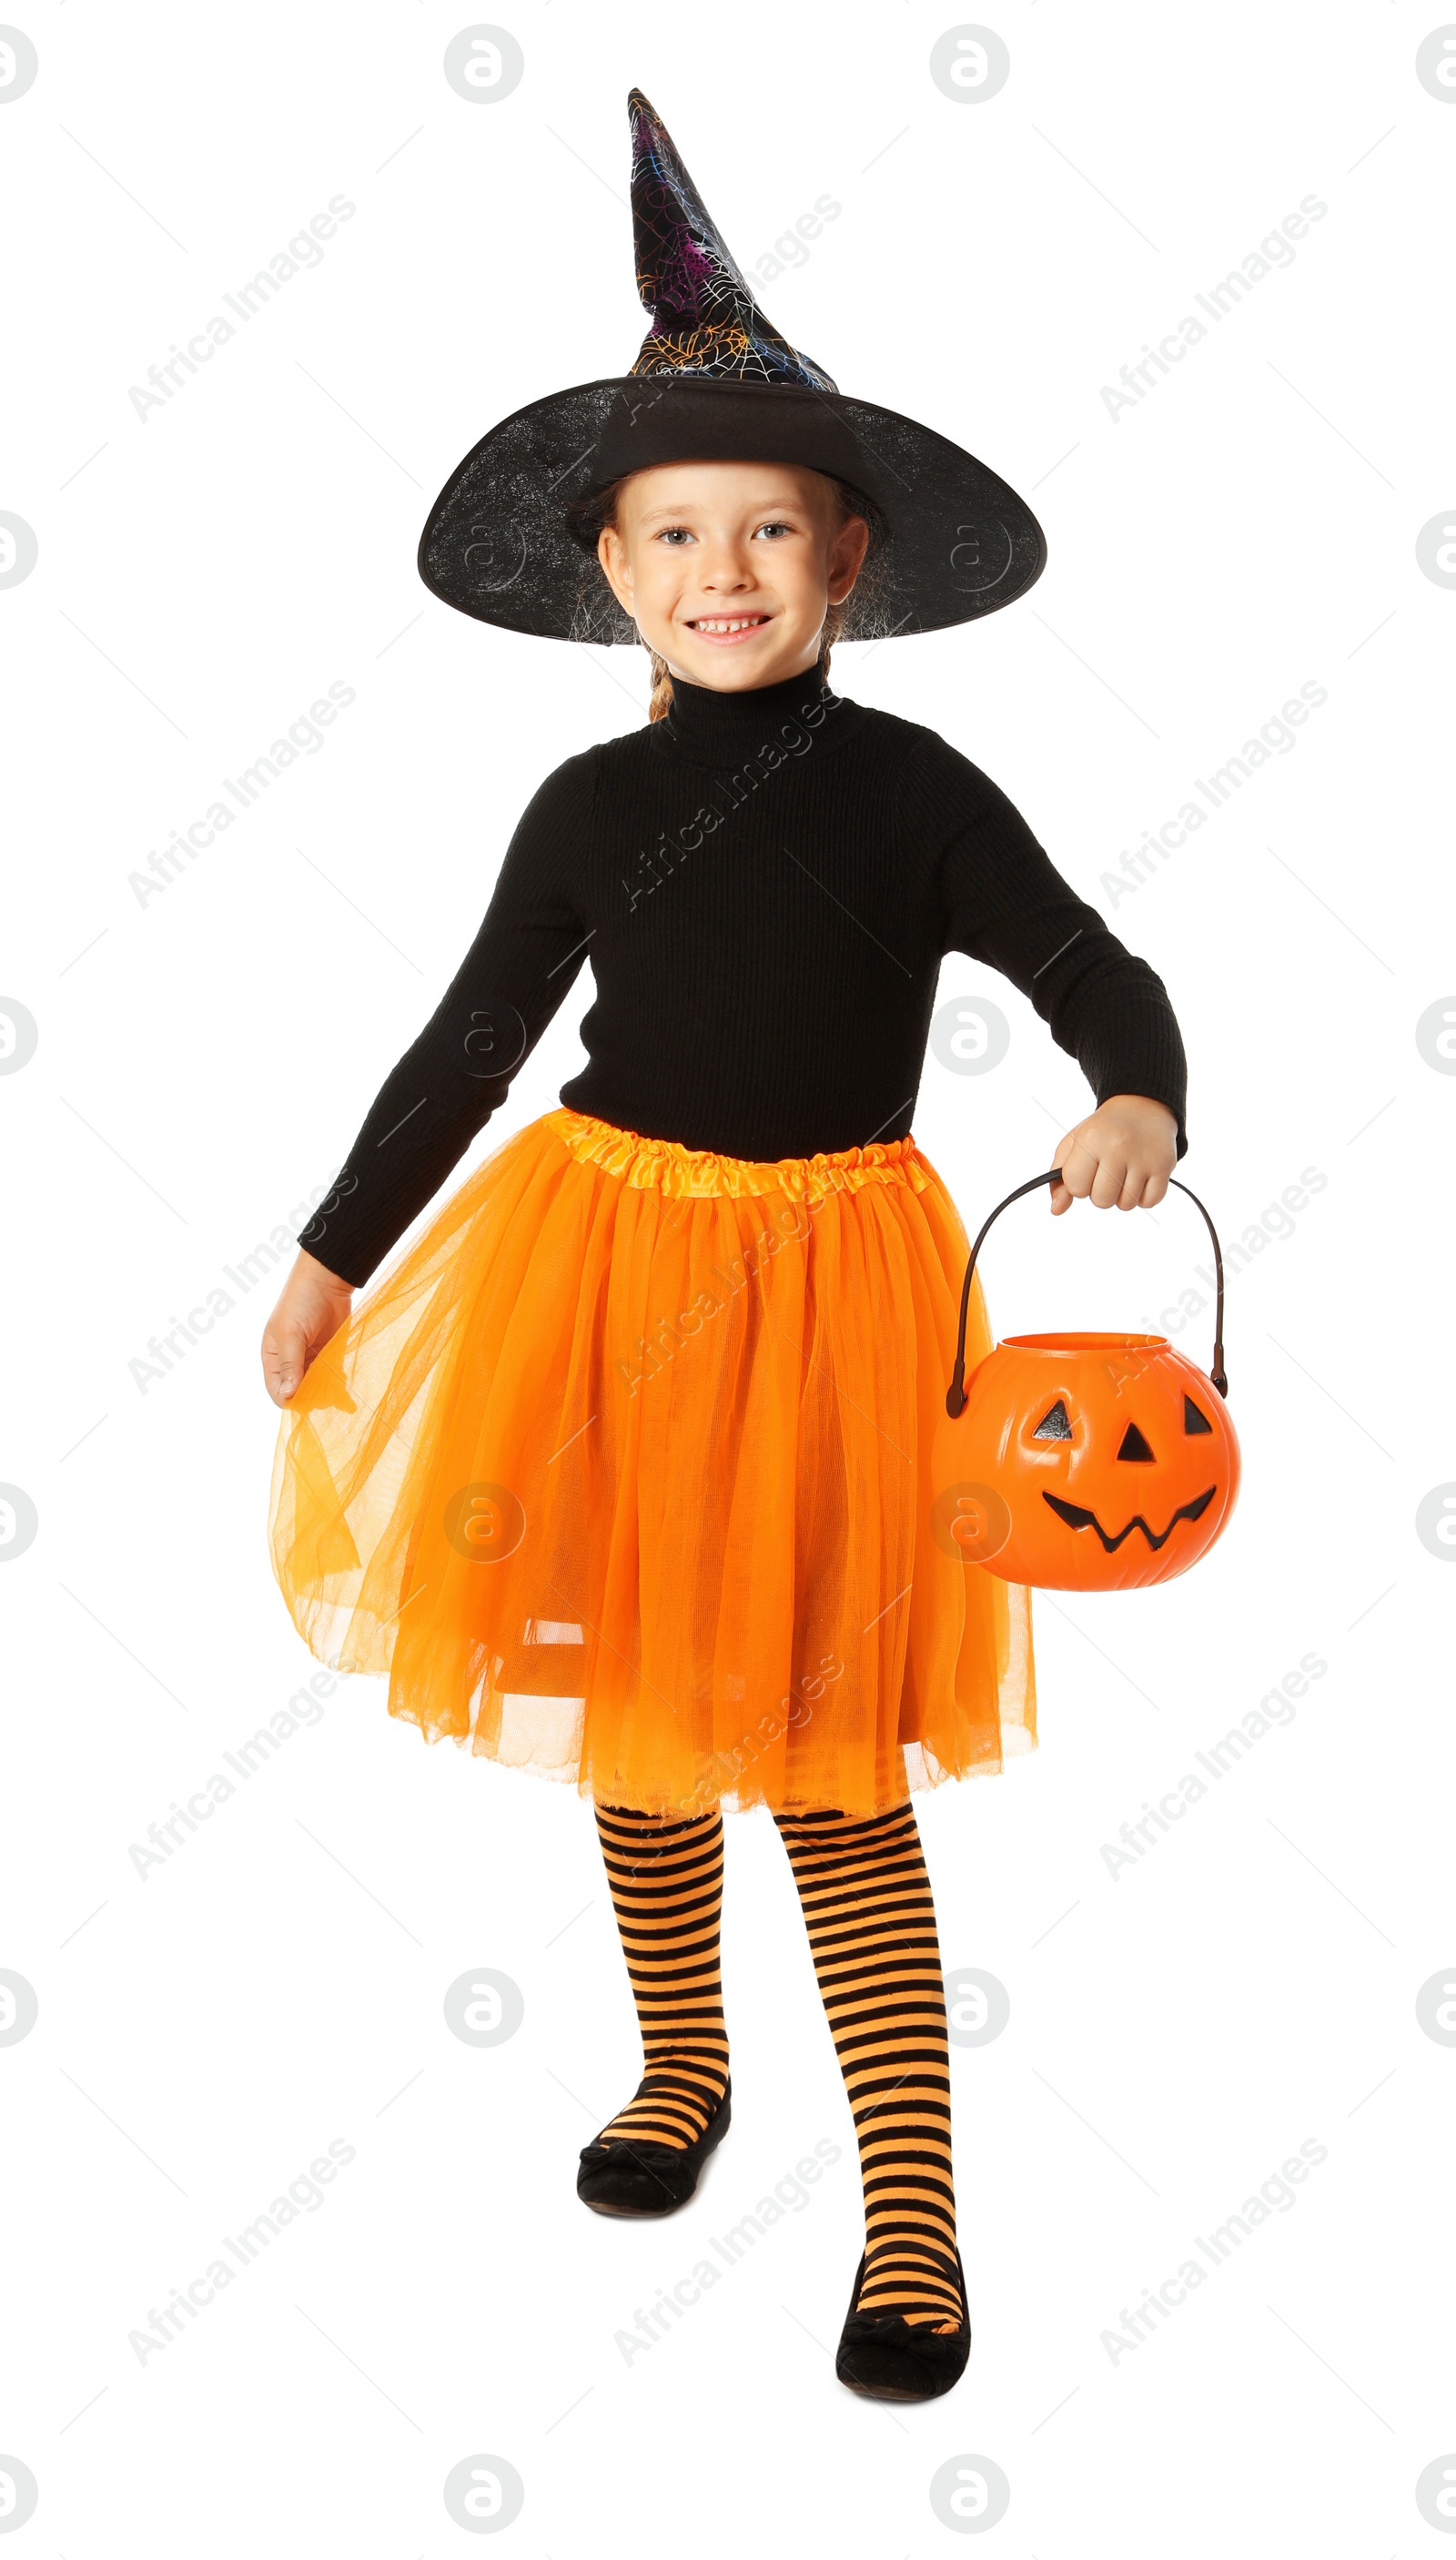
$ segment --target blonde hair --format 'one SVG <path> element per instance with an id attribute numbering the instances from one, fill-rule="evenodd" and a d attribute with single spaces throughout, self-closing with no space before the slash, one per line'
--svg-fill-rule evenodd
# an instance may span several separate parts
<path id="1" fill-rule="evenodd" d="M 570 531 L 583 548 L 594 553 L 602 530 L 617 527 L 619 498 L 629 475 L 623 475 L 587 499 L 570 502 L 566 510 Z M 848 484 L 826 474 L 819 474 L 834 492 L 837 511 L 835 533 L 856 516 L 869 524 L 872 550 L 877 546 L 880 531 L 877 510 Z M 650 649 L 651 681 L 649 720 L 654 722 L 667 717 L 673 702 L 673 681 L 667 661 Z M 845 619 L 845 607 L 832 603 L 827 606 L 816 672 L 828 682 L 832 647 L 840 639 Z"/>

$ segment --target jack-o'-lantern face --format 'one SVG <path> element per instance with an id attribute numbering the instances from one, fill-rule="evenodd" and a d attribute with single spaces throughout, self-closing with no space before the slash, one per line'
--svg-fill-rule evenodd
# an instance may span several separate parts
<path id="1" fill-rule="evenodd" d="M 973 1371 L 964 1412 L 936 1435 L 936 1489 L 959 1487 L 966 1521 L 963 1551 L 1004 1579 L 1055 1588 L 1126 1588 L 1174 1577 L 1204 1553 L 1221 1530 L 1236 1498 L 1240 1469 L 1238 1445 L 1224 1402 L 1208 1378 L 1159 1336 L 1070 1336 L 1009 1337 Z"/>

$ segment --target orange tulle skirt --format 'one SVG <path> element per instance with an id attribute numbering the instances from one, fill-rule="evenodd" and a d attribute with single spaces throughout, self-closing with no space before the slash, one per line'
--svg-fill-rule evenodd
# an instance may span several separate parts
<path id="1" fill-rule="evenodd" d="M 283 1417 L 268 1518 L 272 1566 L 299 1633 L 331 1669 L 389 1676 L 389 1711 L 508 1766 L 570 1782 L 593 1799 L 670 1816 L 722 1806 L 875 1813 L 943 1780 L 996 1771 L 1037 1733 L 1029 1593 L 997 1579 L 934 1534 L 928 1458 L 952 1363 L 968 1238 L 943 1182 L 910 1138 L 767 1164 L 693 1151 L 561 1107 L 516 1132 L 467 1179 L 314 1361 Z M 992 1347 L 977 1279 L 967 1334 L 968 1364 Z"/>

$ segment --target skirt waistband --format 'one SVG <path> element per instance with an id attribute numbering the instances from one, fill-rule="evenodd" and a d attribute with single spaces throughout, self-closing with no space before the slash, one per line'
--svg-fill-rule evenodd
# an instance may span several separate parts
<path id="1" fill-rule="evenodd" d="M 813 1201 L 834 1191 L 857 1191 L 869 1184 L 907 1186 L 917 1192 L 928 1188 L 929 1175 L 912 1135 L 816 1155 L 765 1162 L 740 1159 L 707 1150 L 691 1150 L 674 1141 L 651 1138 L 564 1105 L 542 1116 L 577 1161 L 594 1163 L 632 1188 L 655 1190 L 668 1197 L 745 1197 L 781 1195 Z"/>

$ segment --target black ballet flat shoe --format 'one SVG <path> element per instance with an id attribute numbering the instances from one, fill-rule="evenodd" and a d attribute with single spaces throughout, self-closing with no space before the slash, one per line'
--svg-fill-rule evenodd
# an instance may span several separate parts
<path id="1" fill-rule="evenodd" d="M 902 2316 L 869 2317 L 856 2313 L 867 2258 L 862 2257 L 836 2358 L 836 2374 L 845 2386 L 865 2396 L 893 2401 L 917 2401 L 935 2398 L 951 2390 L 961 2377 L 969 2358 L 971 2331 L 963 2266 L 957 2248 L 956 2259 L 962 2314 L 958 2329 L 945 2334 L 925 2325 L 908 2322 Z"/>
<path id="2" fill-rule="evenodd" d="M 679 2209 L 695 2193 L 703 2165 L 728 2130 L 730 2120 L 730 2081 L 701 2136 L 693 2145 L 681 2149 L 649 2141 L 596 2141 L 582 2149 L 576 2183 L 577 2196 L 592 2210 L 605 2215 L 636 2218 L 665 2216 Z"/>

